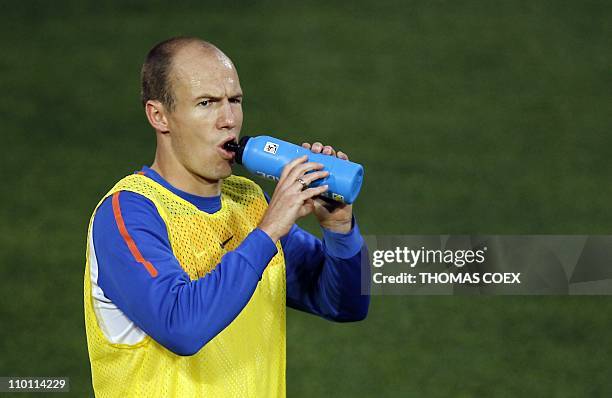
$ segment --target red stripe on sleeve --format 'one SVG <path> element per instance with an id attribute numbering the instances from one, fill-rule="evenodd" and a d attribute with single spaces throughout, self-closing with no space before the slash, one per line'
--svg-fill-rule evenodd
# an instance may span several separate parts
<path id="1" fill-rule="evenodd" d="M 129 234 L 126 228 L 121 212 L 119 201 L 119 196 L 120 192 L 113 193 L 112 199 L 113 211 L 116 223 L 120 233 L 128 247 L 133 256 L 135 260 L 143 265 L 151 276 L 155 277 L 158 275 L 158 271 L 156 269 L 150 262 L 145 260 L 142 255 L 131 236 Z"/>

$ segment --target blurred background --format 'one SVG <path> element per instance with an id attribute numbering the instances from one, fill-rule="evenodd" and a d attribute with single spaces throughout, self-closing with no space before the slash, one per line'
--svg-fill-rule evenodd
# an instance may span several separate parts
<path id="1" fill-rule="evenodd" d="M 103 194 L 121 177 L 153 162 L 154 136 L 139 104 L 139 71 L 146 52 L 157 42 L 175 35 L 195 35 L 215 43 L 236 62 L 245 96 L 243 134 L 269 133 L 292 142 L 319 140 L 341 149 L 366 168 L 365 185 L 354 208 L 363 234 L 612 234 L 612 165 L 610 158 L 612 143 L 612 3 L 604 1 L 353 1 L 349 3 L 245 1 L 205 2 L 112 1 L 4 2 L 0 5 L 0 87 L 2 202 L 0 209 L 0 376 L 70 376 L 73 396 L 93 396 L 84 327 L 82 290 L 87 226 L 91 212 Z M 612 393 L 609 365 L 612 358 L 612 299 L 607 297 L 388 297 L 373 297 L 369 318 L 358 324 L 335 324 L 292 310 L 288 311 L 288 397 L 338 396 L 501 397 L 532 396 L 565 397 L 608 396 Z M 302 225 L 318 233 L 312 220 Z"/>

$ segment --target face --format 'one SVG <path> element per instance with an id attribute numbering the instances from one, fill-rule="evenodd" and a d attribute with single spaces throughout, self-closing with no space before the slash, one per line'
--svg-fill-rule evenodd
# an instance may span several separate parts
<path id="1" fill-rule="evenodd" d="M 175 101 L 174 110 L 166 113 L 172 150 L 177 160 L 191 173 L 210 182 L 229 177 L 235 153 L 226 151 L 221 147 L 228 141 L 236 141 L 240 133 L 243 119 L 242 108 L 242 92 L 236 70 L 229 58 L 217 50 L 203 48 L 197 45 L 192 45 L 179 50 L 174 59 L 171 75 L 171 85 Z"/>

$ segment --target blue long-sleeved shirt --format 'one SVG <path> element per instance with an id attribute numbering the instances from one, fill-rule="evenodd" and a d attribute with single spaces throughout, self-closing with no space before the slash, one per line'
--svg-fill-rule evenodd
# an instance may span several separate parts
<path id="1" fill-rule="evenodd" d="M 172 251 L 166 227 L 154 204 L 146 198 L 136 193 L 124 191 L 119 194 L 118 205 L 126 229 L 143 258 L 154 266 L 158 274 L 154 279 L 133 255 L 119 230 L 111 198 L 107 198 L 98 209 L 94 218 L 92 235 L 98 269 L 97 282 L 106 297 L 143 331 L 170 350 L 180 355 L 192 355 L 231 323 L 249 301 L 265 268 L 277 251 L 275 244 L 266 233 L 257 228 L 251 232 L 237 248 L 226 253 L 214 270 L 203 277 L 192 281 L 182 268 Z M 295 225 L 281 240 L 285 256 L 287 287 L 287 306 L 335 321 L 354 321 L 366 318 L 370 296 L 361 294 L 362 257 L 367 258 L 366 248 L 354 219 L 351 231 L 345 235 L 324 229 L 322 241 Z M 145 167 L 140 172 L 211 215 L 221 208 L 221 196 L 202 197 L 187 193 L 172 186 L 152 169 Z"/>

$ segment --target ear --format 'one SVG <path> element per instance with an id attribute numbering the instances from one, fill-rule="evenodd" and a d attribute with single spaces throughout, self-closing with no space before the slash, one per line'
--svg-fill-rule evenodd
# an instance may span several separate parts
<path id="1" fill-rule="evenodd" d="M 155 100 L 148 100 L 145 105 L 145 113 L 150 124 L 156 131 L 160 131 L 161 133 L 165 133 L 169 132 L 168 122 L 167 117 L 167 111 L 163 104 L 159 101 Z"/>

